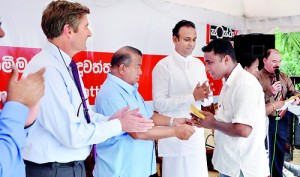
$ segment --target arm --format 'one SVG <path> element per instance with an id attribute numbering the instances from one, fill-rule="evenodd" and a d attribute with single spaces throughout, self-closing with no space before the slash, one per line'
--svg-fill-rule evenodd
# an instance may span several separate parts
<path id="1" fill-rule="evenodd" d="M 252 127 L 248 125 L 244 124 L 236 123 L 227 123 L 218 121 L 214 118 L 213 114 L 209 113 L 210 112 L 201 111 L 202 114 L 205 115 L 205 119 L 200 119 L 200 120 L 193 115 L 192 114 L 193 123 L 198 127 L 203 127 L 205 128 L 218 130 L 229 136 L 236 137 L 242 137 L 246 138 L 250 135 L 252 131 Z"/>
<path id="2" fill-rule="evenodd" d="M 173 127 L 154 127 L 150 130 L 148 132 L 142 133 L 129 133 L 130 136 L 135 139 L 152 140 L 156 140 L 164 138 L 172 137 L 176 137 L 182 140 L 188 140 L 191 135 L 195 132 L 195 130 L 192 126 L 184 124 L 179 126 Z"/>
<path id="3" fill-rule="evenodd" d="M 80 148 L 88 145 L 100 143 L 107 139 L 120 133 L 122 128 L 119 120 L 115 120 L 106 122 L 98 122 L 92 121 L 89 125 L 83 115 L 82 106 L 77 117 L 77 111 L 81 102 L 81 100 L 77 89 L 72 79 L 66 71 L 59 72 L 55 67 L 48 67 L 44 75 L 45 83 L 45 94 L 41 102 L 41 108 L 39 116 L 37 120 L 43 128 L 58 140 L 63 146 L 73 148 Z"/>
<path id="4" fill-rule="evenodd" d="M 172 123 L 172 126 L 177 126 L 183 124 L 189 124 L 191 123 L 190 119 L 186 118 L 174 118 L 173 116 L 173 120 L 171 119 L 172 117 L 165 116 L 161 114 L 159 114 L 155 112 L 154 113 L 151 119 L 152 119 L 155 125 L 158 126 L 171 126 Z"/>
<path id="5" fill-rule="evenodd" d="M 11 176 L 13 171 L 16 170 L 19 165 L 23 163 L 23 160 L 21 156 L 21 148 L 25 145 L 26 139 L 26 133 L 24 130 L 24 125 L 27 119 L 29 112 L 28 108 L 22 104 L 15 102 L 10 101 L 5 104 L 0 116 L 0 140 L 1 138 L 0 147 L 1 151 L 0 166 L 0 176 Z"/>
<path id="6" fill-rule="evenodd" d="M 201 61 L 196 61 L 194 66 L 187 72 L 191 73 L 190 77 L 191 83 L 186 84 L 186 89 L 189 88 L 189 93 L 185 91 L 185 95 L 181 90 L 181 93 L 176 95 L 170 95 L 174 89 L 174 85 L 182 84 L 187 82 L 180 83 L 179 81 L 175 83 L 174 78 L 175 76 L 170 73 L 171 68 L 164 62 L 159 62 L 155 67 L 152 72 L 152 83 L 153 103 L 156 111 L 160 112 L 164 112 L 178 110 L 182 109 L 182 108 L 194 103 L 198 100 L 203 100 L 203 98 L 207 96 L 208 92 L 202 95 L 197 95 L 203 93 L 203 87 L 198 87 L 198 89 L 195 89 L 199 81 L 201 86 L 207 79 L 204 66 Z M 184 76 L 180 78 L 175 78 L 178 80 L 185 79 Z M 197 96 L 195 99 L 194 92 Z M 173 85 L 170 85 L 171 81 Z M 212 97 L 211 99 L 208 101 L 212 101 Z"/>
<path id="7" fill-rule="evenodd" d="M 285 102 L 283 101 L 275 101 L 270 103 L 269 103 L 265 105 L 266 107 L 266 115 L 268 115 L 272 113 L 274 111 L 282 107 L 283 105 L 284 107 Z"/>

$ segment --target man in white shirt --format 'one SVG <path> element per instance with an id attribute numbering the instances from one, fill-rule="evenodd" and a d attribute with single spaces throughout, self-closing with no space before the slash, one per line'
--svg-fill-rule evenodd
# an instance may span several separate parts
<path id="1" fill-rule="evenodd" d="M 89 109 L 89 105 L 85 98 L 87 98 L 81 78 L 78 77 L 78 72 L 75 61 L 71 58 L 77 53 L 86 49 L 86 41 L 92 34 L 88 27 L 88 23 L 87 16 L 90 12 L 88 8 L 78 3 L 70 2 L 61 0 L 59 1 L 52 1 L 46 8 L 43 13 L 41 26 L 48 40 L 47 44 L 28 64 L 24 72 L 25 77 L 29 73 L 34 72 L 40 68 L 45 67 L 44 79 L 45 85 L 45 94 L 41 100 L 40 107 L 40 111 L 35 123 L 31 128 L 23 154 L 25 160 L 27 177 L 86 177 L 85 168 L 83 162 L 91 152 L 92 145 L 100 143 L 111 137 L 118 135 L 123 131 L 128 132 L 144 132 L 153 127 L 152 121 L 141 117 L 136 114 L 137 110 L 127 111 L 129 108 L 119 111 L 110 117 L 95 113 Z"/>
<path id="2" fill-rule="evenodd" d="M 268 158 L 266 153 L 264 144 L 266 119 L 265 118 L 265 109 L 264 94 L 261 86 L 257 79 L 253 75 L 246 71 L 237 63 L 232 45 L 228 40 L 221 39 L 217 39 L 212 41 L 206 46 L 202 48 L 204 55 L 204 59 L 206 63 L 206 69 L 213 79 L 217 80 L 224 78 L 225 80 L 218 101 L 218 109 L 215 116 L 208 112 L 202 112 L 205 116 L 204 120 L 195 118 L 193 121 L 197 126 L 214 129 L 215 148 L 212 161 L 215 169 L 220 172 L 220 177 L 265 177 L 269 176 Z"/>
<path id="3" fill-rule="evenodd" d="M 210 92 L 207 83 L 207 78 L 204 65 L 201 60 L 193 57 L 191 55 L 195 47 L 197 35 L 194 23 L 186 20 L 182 20 L 176 24 L 173 30 L 173 42 L 175 46 L 175 49 L 172 54 L 158 62 L 152 72 L 153 96 L 154 109 L 165 116 L 176 117 L 190 117 L 189 111 L 191 104 L 195 105 L 199 110 L 204 103 L 207 105 L 212 102 L 212 97 L 207 99 Z M 163 157 L 162 170 L 162 177 L 207 177 L 208 173 L 205 150 L 204 132 L 203 128 L 196 128 L 196 132 L 186 141 L 182 141 L 177 138 L 169 138 L 158 140 L 158 155 Z"/>

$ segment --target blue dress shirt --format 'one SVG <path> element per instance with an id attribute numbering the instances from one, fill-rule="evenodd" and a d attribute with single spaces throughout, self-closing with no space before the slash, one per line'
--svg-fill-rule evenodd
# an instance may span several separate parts
<path id="1" fill-rule="evenodd" d="M 15 102 L 7 102 L 4 106 L 3 110 L 0 114 L 0 150 L 1 154 L 0 161 L 0 177 L 25 177 L 25 166 L 21 154 L 21 148 L 25 145 L 26 139 L 26 133 L 24 127 L 26 121 L 29 113 L 29 109 L 21 103 Z"/>
<path id="2" fill-rule="evenodd" d="M 91 123 L 88 124 L 84 115 L 83 106 L 81 106 L 81 99 L 78 91 L 73 79 L 72 74 L 69 69 L 69 65 L 71 61 L 71 57 L 51 43 L 49 42 L 27 65 L 23 74 L 25 76 L 29 73 L 35 72 L 42 67 L 46 68 L 44 75 L 45 93 L 40 102 L 40 110 L 35 123 L 30 130 L 26 145 L 22 151 L 24 159 L 36 163 L 59 162 L 63 163 L 72 161 L 85 160 L 90 153 L 91 145 L 105 141 L 106 139 L 121 133 L 123 129 L 118 118 L 108 122 L 108 117 L 96 113 L 89 109 L 89 113 L 91 117 Z M 84 87 L 81 79 L 82 89 Z M 79 115 L 77 115 L 79 107 Z"/>
<path id="3" fill-rule="evenodd" d="M 150 140 L 135 140 L 125 132 L 121 134 L 111 138 L 97 145 L 97 156 L 95 168 L 93 173 L 95 177 L 146 177 L 156 173 L 156 165 L 155 154 L 154 141 Z M 124 107 L 130 105 L 130 109 L 140 107 L 139 113 L 143 115 L 146 118 L 151 118 L 154 112 L 147 107 L 143 99 L 137 90 L 137 84 L 133 86 L 125 82 L 119 78 L 109 73 L 96 98 L 96 111 L 105 115 L 108 116 L 112 115 L 115 111 Z"/>

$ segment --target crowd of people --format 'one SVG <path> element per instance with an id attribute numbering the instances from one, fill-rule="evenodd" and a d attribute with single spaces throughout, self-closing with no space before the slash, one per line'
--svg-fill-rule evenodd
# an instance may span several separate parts
<path id="1" fill-rule="evenodd" d="M 204 128 L 214 129 L 215 148 L 212 161 L 215 169 L 220 173 L 220 177 L 281 177 L 284 163 L 284 147 L 287 140 L 287 123 L 286 110 L 280 110 L 285 100 L 299 93 L 295 89 L 291 80 L 285 73 L 278 71 L 280 67 L 281 55 L 276 49 L 268 49 L 262 60 L 265 66 L 258 72 L 258 59 L 244 56 L 241 60 L 236 58 L 232 44 L 226 39 L 215 39 L 202 48 L 204 55 L 204 63 L 191 55 L 196 45 L 197 34 L 195 23 L 185 20 L 179 21 L 172 30 L 172 40 L 174 44 L 174 51 L 168 56 L 159 61 L 152 71 L 152 88 L 154 111 L 148 107 L 138 90 L 138 82 L 142 72 L 142 52 L 135 47 L 125 46 L 116 51 L 112 57 L 110 71 L 96 98 L 95 113 L 89 105 L 82 80 L 79 76 L 76 64 L 72 58 L 77 53 L 87 49 L 86 44 L 87 39 L 92 36 L 87 16 L 90 12 L 89 8 L 79 3 L 62 0 L 50 2 L 43 12 L 41 23 L 42 29 L 48 41 L 39 53 L 33 57 L 25 69 L 21 79 L 18 79 L 18 71 L 14 66 L 8 86 L 7 96 L 0 95 L 3 107 L 0 113 L 0 147 L 2 155 L 0 159 L 0 177 L 86 177 L 89 173 L 84 162 L 91 154 L 95 161 L 93 177 L 147 177 L 156 174 L 156 157 L 154 140 L 158 140 L 158 156 L 163 157 L 162 170 L 162 177 L 208 177 L 204 132 Z M 215 114 L 204 111 L 200 111 L 206 118 L 200 119 L 190 115 L 190 104 L 201 110 L 201 106 L 209 106 L 213 101 L 212 94 L 205 71 L 215 80 L 223 79 L 223 85 L 218 100 L 218 109 Z M 296 96 L 292 104 L 298 105 L 300 101 Z M 5 35 L 0 23 L 0 38 Z"/>

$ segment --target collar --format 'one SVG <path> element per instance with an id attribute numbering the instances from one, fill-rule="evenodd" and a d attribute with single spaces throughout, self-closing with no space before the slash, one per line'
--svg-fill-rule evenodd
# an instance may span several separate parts
<path id="1" fill-rule="evenodd" d="M 45 49 L 49 50 L 52 55 L 54 55 L 54 56 L 56 59 L 64 64 L 63 59 L 68 67 L 69 66 L 71 62 L 72 58 L 62 50 L 57 47 L 57 46 L 50 42 L 47 42 L 46 47 L 45 45 Z"/>
<path id="2" fill-rule="evenodd" d="M 268 72 L 264 67 L 261 71 L 264 75 L 269 76 L 274 76 L 274 72 L 273 74 Z"/>
<path id="3" fill-rule="evenodd" d="M 175 50 L 174 49 L 173 54 L 174 58 L 179 61 L 182 62 L 186 63 L 187 61 L 188 63 L 189 59 L 193 56 L 190 55 L 186 57 L 184 57 L 181 55 Z"/>
<path id="4" fill-rule="evenodd" d="M 239 77 L 239 72 L 243 70 L 244 70 L 240 64 L 238 63 L 234 69 L 233 69 L 226 82 L 225 81 L 226 85 L 231 86 L 233 84 L 234 84 L 236 76 L 237 77 Z"/>
<path id="5" fill-rule="evenodd" d="M 108 73 L 107 78 L 109 80 L 117 84 L 118 85 L 124 90 L 128 93 L 130 94 L 131 93 L 137 92 L 138 88 L 138 83 L 137 83 L 133 85 L 128 84 L 128 83 L 121 79 L 117 77 L 110 73 Z"/>

